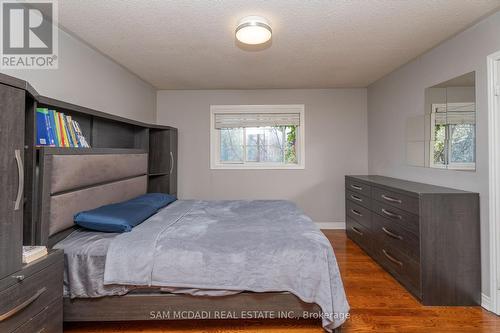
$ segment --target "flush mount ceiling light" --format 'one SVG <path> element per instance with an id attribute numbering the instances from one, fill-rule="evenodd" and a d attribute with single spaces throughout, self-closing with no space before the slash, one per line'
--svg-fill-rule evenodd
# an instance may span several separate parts
<path id="1" fill-rule="evenodd" d="M 268 21 L 264 18 L 259 16 L 249 16 L 240 20 L 236 28 L 236 39 L 245 44 L 250 44 L 252 45 L 261 44 L 266 42 L 271 39 L 272 31 Z"/>

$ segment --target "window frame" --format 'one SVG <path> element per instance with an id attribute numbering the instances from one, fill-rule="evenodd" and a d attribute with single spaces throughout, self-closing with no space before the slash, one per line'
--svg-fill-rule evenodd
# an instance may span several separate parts
<path id="1" fill-rule="evenodd" d="M 466 105 L 471 103 L 434 103 L 430 106 L 432 111 L 430 115 L 431 129 L 431 139 L 429 142 L 429 155 L 430 165 L 432 168 L 453 170 L 464 171 L 476 171 L 476 162 L 450 162 L 451 141 L 449 138 L 449 128 L 450 124 L 445 124 L 445 164 L 434 164 L 434 147 L 435 137 L 436 113 L 439 108 L 444 108 L 446 109 L 449 104 L 454 104 L 458 106 Z M 477 155 L 477 147 L 475 145 L 474 149 L 474 158 L 476 161 Z M 475 133 L 475 139 L 474 146 L 477 142 L 477 133 Z"/>
<path id="2" fill-rule="evenodd" d="M 218 170 L 239 169 L 245 170 L 282 169 L 305 169 L 305 106 L 302 104 L 292 104 L 288 105 L 210 105 L 210 169 Z M 299 113 L 300 121 L 298 128 L 297 148 L 296 152 L 297 156 L 297 163 L 293 164 L 262 162 L 222 163 L 220 161 L 220 131 L 215 128 L 215 114 L 220 113 Z"/>

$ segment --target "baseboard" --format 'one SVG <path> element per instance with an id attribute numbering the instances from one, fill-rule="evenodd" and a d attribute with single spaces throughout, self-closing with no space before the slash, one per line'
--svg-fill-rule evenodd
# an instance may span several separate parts
<path id="1" fill-rule="evenodd" d="M 488 296 L 482 293 L 481 296 L 481 306 L 487 310 L 489 311 L 493 311 L 492 310 L 491 298 Z"/>
<path id="2" fill-rule="evenodd" d="M 341 230 L 345 230 L 345 222 L 315 222 L 316 225 L 321 229 L 330 229 Z"/>

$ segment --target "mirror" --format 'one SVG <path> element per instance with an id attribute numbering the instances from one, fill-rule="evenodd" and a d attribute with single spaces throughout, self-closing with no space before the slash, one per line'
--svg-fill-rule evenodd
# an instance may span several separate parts
<path id="1" fill-rule="evenodd" d="M 474 171 L 476 167 L 476 127 L 475 98 L 475 72 L 471 72 L 425 89 L 425 113 L 421 116 L 408 118 L 406 126 L 407 152 L 407 164 L 415 166 L 423 166 L 433 168 Z"/>

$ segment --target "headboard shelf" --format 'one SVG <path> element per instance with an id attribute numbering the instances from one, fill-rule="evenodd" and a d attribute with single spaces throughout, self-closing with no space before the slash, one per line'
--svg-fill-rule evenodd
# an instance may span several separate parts
<path id="1" fill-rule="evenodd" d="M 36 150 L 42 152 L 46 155 L 48 154 L 57 155 L 80 155 L 103 154 L 135 154 L 148 153 L 148 150 L 144 149 L 135 149 L 113 148 L 76 148 L 54 147 L 36 147 Z"/>
<path id="2" fill-rule="evenodd" d="M 91 193 L 91 187 L 112 188 L 100 196 L 99 203 L 105 202 L 107 198 L 116 194 L 127 193 L 133 195 L 130 191 L 140 188 L 141 190 L 177 194 L 177 128 L 139 121 L 40 95 L 28 82 L 0 73 L 0 87 L 24 90 L 23 96 L 16 100 L 17 105 L 24 114 L 15 116 L 17 121 L 24 122 L 24 128 L 17 129 L 22 140 L 16 140 L 24 150 L 24 190 L 24 202 L 18 213 L 23 215 L 23 227 L 18 229 L 25 245 L 39 245 L 47 243 L 51 219 L 50 214 L 56 208 L 73 206 L 74 200 L 61 204 L 64 195 L 74 192 L 75 197 L 80 193 Z M 45 108 L 63 113 L 76 121 L 91 148 L 37 146 L 37 108 Z M 144 170 L 137 174 L 137 160 L 132 156 L 123 155 L 144 155 L 141 166 Z M 69 188 L 64 188 L 62 184 L 68 187 L 72 180 L 81 182 Z M 86 184 L 90 173 L 96 183 Z M 94 193 L 88 198 L 84 198 L 89 200 L 95 197 Z M 15 107 L 9 107 L 10 112 L 14 112 Z M 107 155 L 116 155 L 116 160 Z M 98 177 L 104 176 L 108 177 L 103 180 Z M 62 177 L 58 174 L 64 169 Z M 68 163 L 68 168 L 61 167 Z M 115 176 L 121 178 L 116 181 Z M 114 186 L 120 187 L 117 191 Z"/>
<path id="3" fill-rule="evenodd" d="M 157 176 L 164 176 L 170 174 L 167 172 L 163 172 L 165 173 L 159 172 L 161 173 L 148 173 L 148 176 L 152 177 Z"/>

